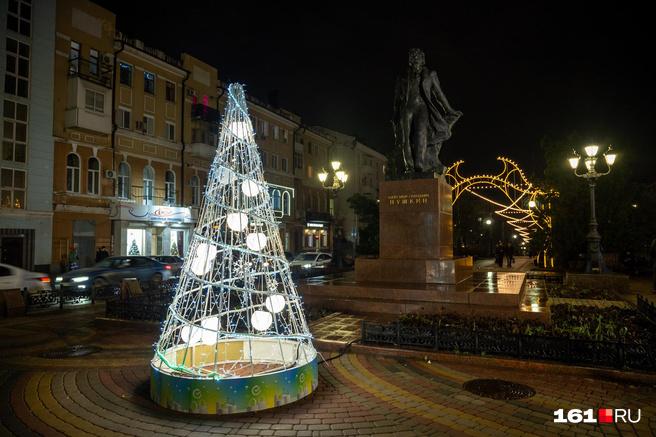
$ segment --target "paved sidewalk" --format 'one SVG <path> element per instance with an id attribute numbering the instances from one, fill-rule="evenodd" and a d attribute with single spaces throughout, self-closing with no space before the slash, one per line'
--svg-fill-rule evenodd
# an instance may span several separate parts
<path id="1" fill-rule="evenodd" d="M 61 313 L 43 314 L 0 321 L 0 435 L 70 435 L 199 436 L 216 435 L 309 436 L 376 435 L 401 436 L 428 435 L 516 436 L 523 435 L 653 435 L 656 431 L 656 387 L 630 384 L 515 368 L 502 369 L 465 363 L 439 362 L 356 354 L 346 354 L 321 364 L 319 387 L 314 394 L 294 404 L 263 412 L 228 416 L 208 417 L 178 414 L 153 405 L 148 396 L 149 362 L 156 333 L 130 326 L 98 326 L 93 319 L 102 313 L 102 304 Z M 553 423 L 553 410 L 561 408 L 601 408 L 641 408 L 641 420 L 639 424 L 601 425 L 566 425 Z M 462 388 L 463 383 L 475 378 L 500 378 L 528 385 L 535 389 L 537 395 L 523 400 L 503 401 L 475 396 Z M 80 358 L 48 359 L 39 357 L 43 351 L 74 344 L 84 344 L 103 348 L 100 352 Z M 334 319 L 345 327 L 353 321 Z M 334 355 L 323 353 L 327 360 Z"/>
<path id="2" fill-rule="evenodd" d="M 474 264 L 474 271 L 482 271 L 505 272 L 525 272 L 531 270 L 534 266 L 532 257 L 517 256 L 511 267 L 506 267 L 506 263 L 504 259 L 503 267 L 499 267 L 494 261 L 494 259 L 479 259 Z"/>

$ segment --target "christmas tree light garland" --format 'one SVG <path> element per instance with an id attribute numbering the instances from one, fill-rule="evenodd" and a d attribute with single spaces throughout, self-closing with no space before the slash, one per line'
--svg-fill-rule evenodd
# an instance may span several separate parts
<path id="1" fill-rule="evenodd" d="M 317 386 L 317 356 L 284 252 L 263 172 L 242 87 L 233 83 L 228 89 L 228 100 L 218 147 L 209 175 L 202 207 L 173 301 L 169 308 L 151 365 L 151 398 L 160 405 L 180 411 L 211 414 L 234 413 L 265 409 L 295 401 L 311 393 Z"/>

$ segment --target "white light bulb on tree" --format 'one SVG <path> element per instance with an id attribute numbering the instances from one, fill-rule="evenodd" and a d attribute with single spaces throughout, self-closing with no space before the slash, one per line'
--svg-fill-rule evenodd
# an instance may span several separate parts
<path id="1" fill-rule="evenodd" d="M 227 224 L 230 229 L 236 232 L 240 232 L 244 230 L 248 225 L 249 221 L 247 215 L 243 213 L 228 213 L 226 220 Z"/>
<path id="2" fill-rule="evenodd" d="M 206 243 L 200 243 L 197 247 L 191 265 L 191 269 L 193 273 L 199 276 L 205 275 L 211 268 L 218 251 L 217 246 Z"/>
<path id="3" fill-rule="evenodd" d="M 251 324 L 256 330 L 261 331 L 266 331 L 272 324 L 273 319 L 272 314 L 266 311 L 257 310 L 252 314 L 251 319 Z"/>
<path id="4" fill-rule="evenodd" d="M 189 344 L 194 344 L 200 342 L 202 337 L 201 329 L 199 326 L 191 325 L 186 325 L 181 328 L 180 335 L 182 342 Z"/>
<path id="5" fill-rule="evenodd" d="M 244 121 L 234 121 L 230 123 L 229 128 L 230 132 L 236 137 L 241 140 L 245 140 L 248 138 L 248 134 L 250 130 L 250 124 Z"/>
<path id="6" fill-rule="evenodd" d="M 241 189 L 244 195 L 248 197 L 254 197 L 260 194 L 261 190 L 260 185 L 255 182 L 256 181 L 250 180 L 246 180 L 241 184 Z"/>
<path id="7" fill-rule="evenodd" d="M 246 239 L 246 243 L 248 248 L 254 251 L 260 251 L 266 247 L 267 241 L 267 237 L 264 233 L 258 232 L 260 233 L 251 233 L 247 235 Z"/>
<path id="8" fill-rule="evenodd" d="M 280 294 L 273 294 L 275 295 L 268 296 L 265 301 L 265 305 L 268 310 L 272 313 L 277 313 L 283 310 L 285 306 L 285 301 L 284 297 Z"/>
<path id="9" fill-rule="evenodd" d="M 212 343 L 218 340 L 218 332 L 220 328 L 220 322 L 218 317 L 214 316 L 205 319 L 201 321 L 202 333 L 201 332 L 202 343 Z"/>

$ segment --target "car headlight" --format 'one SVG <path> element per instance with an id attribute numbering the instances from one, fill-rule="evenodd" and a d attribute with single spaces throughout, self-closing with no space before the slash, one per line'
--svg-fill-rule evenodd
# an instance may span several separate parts
<path id="1" fill-rule="evenodd" d="M 87 276 L 82 276 L 80 277 L 76 277 L 72 278 L 73 282 L 77 282 L 76 283 L 80 282 L 84 282 L 89 280 L 89 277 Z"/>
<path id="2" fill-rule="evenodd" d="M 63 281 L 63 277 L 59 276 L 57 278 L 56 276 L 55 282 L 61 282 Z"/>
<path id="3" fill-rule="evenodd" d="M 311 268 L 312 266 L 312 265 L 308 263 L 309 264 L 303 264 L 302 267 L 305 268 Z"/>

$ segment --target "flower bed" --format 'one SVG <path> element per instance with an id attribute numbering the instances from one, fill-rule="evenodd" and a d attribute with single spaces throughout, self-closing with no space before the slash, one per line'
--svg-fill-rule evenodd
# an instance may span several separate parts
<path id="1" fill-rule="evenodd" d="M 587 299 L 598 300 L 619 300 L 617 294 L 609 290 L 602 289 L 600 290 L 591 289 L 560 285 L 547 287 L 547 293 L 548 297 L 555 298 Z"/>
<path id="2" fill-rule="evenodd" d="M 599 309 L 583 306 L 557 305 L 552 308 L 552 325 L 531 321 L 521 321 L 517 319 L 500 319 L 485 317 L 465 317 L 451 314 L 428 316 L 408 315 L 402 317 L 397 323 L 383 324 L 363 322 L 362 335 L 363 342 L 422 348 L 460 353 L 469 353 L 485 355 L 500 355 L 521 358 L 560 361 L 595 366 L 638 369 L 656 371 L 656 338 L 653 325 L 634 310 L 612 307 Z"/>

